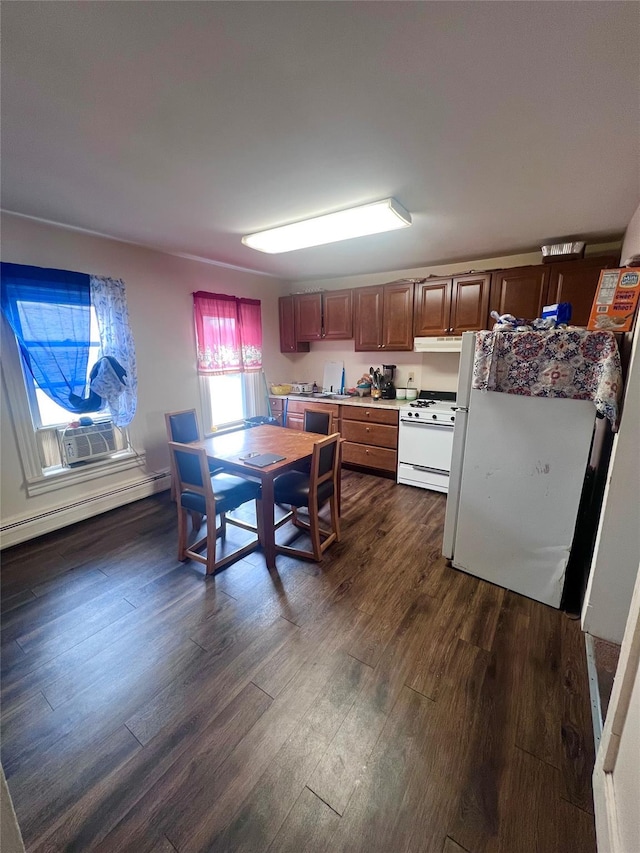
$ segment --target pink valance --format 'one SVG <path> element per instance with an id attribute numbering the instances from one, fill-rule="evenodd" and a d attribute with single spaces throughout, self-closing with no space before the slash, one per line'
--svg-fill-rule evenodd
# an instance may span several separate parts
<path id="1" fill-rule="evenodd" d="M 198 372 L 208 374 L 234 373 L 262 369 L 262 342 L 261 301 L 199 291 L 193 294 L 197 352 Z"/>

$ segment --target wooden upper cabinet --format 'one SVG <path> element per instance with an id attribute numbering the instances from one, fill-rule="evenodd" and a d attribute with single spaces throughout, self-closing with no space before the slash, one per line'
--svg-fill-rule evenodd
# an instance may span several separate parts
<path id="1" fill-rule="evenodd" d="M 451 278 L 439 280 L 429 280 L 425 282 L 416 284 L 414 300 L 414 337 L 446 335 L 448 331 L 451 303 Z"/>
<path id="2" fill-rule="evenodd" d="M 413 282 L 400 281 L 382 285 L 354 289 L 354 296 L 354 323 L 355 351 L 372 351 L 376 350 L 401 351 L 409 351 L 413 349 Z"/>
<path id="3" fill-rule="evenodd" d="M 341 291 L 305 293 L 294 295 L 297 340 L 306 342 L 327 339 L 339 340 L 353 338 L 353 315 L 352 290 L 339 290 Z"/>
<path id="4" fill-rule="evenodd" d="M 332 291 L 323 293 L 323 338 L 331 340 L 349 339 L 353 338 L 353 290 Z"/>
<path id="5" fill-rule="evenodd" d="M 406 281 L 387 284 L 383 285 L 383 319 L 381 349 L 393 351 L 409 351 L 413 349 L 413 282 Z"/>
<path id="6" fill-rule="evenodd" d="M 381 349 L 382 343 L 382 331 L 384 286 L 375 286 L 355 289 L 354 293 L 355 299 L 354 312 L 355 316 L 354 331 L 355 342 L 354 347 L 355 351 L 368 351 Z"/>
<path id="7" fill-rule="evenodd" d="M 279 298 L 279 318 L 280 340 L 280 351 L 284 353 L 309 352 L 309 344 L 298 342 L 296 334 L 294 296 L 285 296 Z"/>
<path id="8" fill-rule="evenodd" d="M 540 317 L 543 305 L 547 304 L 547 292 L 550 273 L 550 265 L 540 265 L 500 270 L 493 273 L 491 284 L 490 309 L 497 311 L 500 315 L 508 313 L 520 318 L 533 319 Z"/>
<path id="9" fill-rule="evenodd" d="M 477 275 L 473 274 L 453 278 L 451 296 L 451 311 L 449 323 L 449 334 L 459 335 L 467 331 L 475 331 L 485 328 L 487 324 L 491 274 Z"/>
<path id="10" fill-rule="evenodd" d="M 561 302 L 569 302 L 572 306 L 571 325 L 587 326 L 594 297 L 596 293 L 600 272 L 604 268 L 617 268 L 619 260 L 618 256 L 596 256 L 575 261 L 559 262 L 550 265 L 550 272 L 547 298 L 544 304 L 553 304 Z"/>
<path id="11" fill-rule="evenodd" d="M 491 274 L 474 274 L 444 279 L 432 279 L 416 284 L 414 306 L 414 335 L 418 337 L 427 336 L 458 335 L 465 331 L 472 331 L 484 328 L 487 320 Z"/>
<path id="12" fill-rule="evenodd" d="M 294 294 L 294 298 L 296 332 L 298 341 L 312 341 L 321 339 L 322 335 L 322 292 L 312 292 L 314 293 Z"/>

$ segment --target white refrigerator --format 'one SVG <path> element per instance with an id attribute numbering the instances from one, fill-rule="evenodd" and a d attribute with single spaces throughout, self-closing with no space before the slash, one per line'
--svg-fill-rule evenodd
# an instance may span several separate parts
<path id="1" fill-rule="evenodd" d="M 443 553 L 455 567 L 480 578 L 557 608 L 561 602 L 566 568 L 576 525 L 581 494 L 590 454 L 596 411 L 593 402 L 568 399 L 529 397 L 471 389 L 476 335 L 471 332 L 463 334 L 451 470 L 444 531 Z"/>

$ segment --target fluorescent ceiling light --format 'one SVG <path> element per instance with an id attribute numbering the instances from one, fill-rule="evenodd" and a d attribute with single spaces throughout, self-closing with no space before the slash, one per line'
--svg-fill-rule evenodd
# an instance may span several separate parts
<path id="1" fill-rule="evenodd" d="M 399 229 L 411 225 L 411 216 L 395 199 L 389 198 L 384 200 L 325 215 L 248 235 L 242 238 L 242 243 L 256 250 L 268 253 L 281 253 L 303 248 Z"/>

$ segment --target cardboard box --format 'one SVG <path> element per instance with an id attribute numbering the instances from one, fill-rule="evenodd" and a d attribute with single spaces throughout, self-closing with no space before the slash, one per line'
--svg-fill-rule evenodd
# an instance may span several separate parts
<path id="1" fill-rule="evenodd" d="M 601 331 L 626 332 L 632 329 L 640 295 L 640 268 L 627 268 L 618 269 L 607 269 L 601 271 L 597 290 L 587 328 L 592 331 Z"/>

